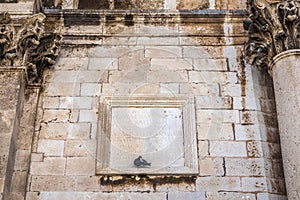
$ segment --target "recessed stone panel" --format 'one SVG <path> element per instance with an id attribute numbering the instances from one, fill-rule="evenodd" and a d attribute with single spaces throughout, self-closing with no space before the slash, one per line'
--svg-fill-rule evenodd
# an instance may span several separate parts
<path id="1" fill-rule="evenodd" d="M 97 157 L 97 173 L 102 174 L 197 174 L 198 172 L 196 141 L 194 102 L 193 98 L 180 96 L 179 97 L 101 97 L 99 131 Z M 145 166 L 138 166 L 133 163 L 140 156 L 150 164 Z"/>

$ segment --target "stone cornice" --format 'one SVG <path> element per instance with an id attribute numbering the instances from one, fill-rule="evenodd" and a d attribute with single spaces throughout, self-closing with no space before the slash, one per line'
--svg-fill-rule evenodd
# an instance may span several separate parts
<path id="1" fill-rule="evenodd" d="M 274 56 L 287 50 L 294 49 L 298 49 L 300 45 L 300 2 L 297 0 L 285 0 L 275 3 L 271 3 L 266 0 L 247 0 L 247 10 L 250 18 L 244 21 L 244 27 L 248 32 L 248 40 L 245 45 L 245 54 L 248 63 L 257 67 L 268 68 Z"/>
<path id="2" fill-rule="evenodd" d="M 11 19 L 8 13 L 0 13 L 0 67 L 21 66 L 26 67 L 26 72 L 27 82 L 30 84 L 40 83 L 44 68 L 55 64 L 55 60 L 60 51 L 60 42 L 61 38 L 59 34 L 54 33 L 46 34 L 44 30 L 44 21 L 46 17 L 45 15 L 41 13 L 25 18 L 15 19 Z"/>
<path id="3" fill-rule="evenodd" d="M 215 22 L 214 23 L 224 22 L 224 18 L 230 17 L 232 21 L 239 21 L 245 17 L 247 13 L 243 10 L 79 10 L 71 9 L 73 10 L 50 9 L 45 9 L 43 12 L 50 17 L 62 17 L 65 21 L 65 25 L 76 23 L 78 23 L 73 25 L 89 23 L 95 23 L 93 25 L 97 23 L 120 22 L 131 21 L 134 23 L 199 23 Z"/>

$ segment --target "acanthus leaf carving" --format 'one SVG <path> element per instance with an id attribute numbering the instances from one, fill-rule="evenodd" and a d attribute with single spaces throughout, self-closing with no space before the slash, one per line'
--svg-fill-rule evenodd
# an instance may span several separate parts
<path id="1" fill-rule="evenodd" d="M 61 37 L 59 34 L 55 33 L 46 34 L 44 30 L 44 21 L 46 17 L 43 13 L 39 13 L 28 18 L 22 19 L 11 19 L 7 13 L 1 13 L 0 16 L 1 21 L 0 38 L 0 57 L 1 61 L 0 66 L 26 66 L 26 75 L 28 83 L 31 84 L 40 83 L 42 78 L 42 74 L 45 67 L 48 67 L 55 64 L 55 58 L 59 55 L 60 49 L 60 45 Z"/>
<path id="2" fill-rule="evenodd" d="M 292 0 L 284 0 L 279 3 L 270 3 L 266 0 L 247 0 L 247 10 L 250 18 L 244 21 L 244 27 L 248 32 L 248 39 L 245 45 L 245 53 L 247 62 L 252 65 L 263 68 L 268 68 L 268 67 L 274 56 L 286 50 L 299 48 L 300 44 L 300 32 L 299 17 L 300 15 L 299 2 Z"/>

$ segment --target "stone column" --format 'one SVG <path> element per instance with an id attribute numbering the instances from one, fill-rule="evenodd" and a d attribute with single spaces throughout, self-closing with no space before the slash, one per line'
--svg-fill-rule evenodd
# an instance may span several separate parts
<path id="1" fill-rule="evenodd" d="M 25 68 L 18 68 L 8 67 L 6 68 L 0 68 L 0 130 L 0 199 L 6 199 L 9 193 L 12 179 L 13 169 L 15 160 L 17 140 L 19 129 L 21 113 L 23 106 L 24 97 L 25 73 Z"/>
<path id="2" fill-rule="evenodd" d="M 280 134 L 281 146 L 285 177 L 288 196 L 289 199 L 300 199 L 300 49 L 295 50 L 289 50 L 277 55 L 273 60 L 270 66 L 270 72 L 273 76 L 274 88 L 277 110 L 279 130 Z"/>

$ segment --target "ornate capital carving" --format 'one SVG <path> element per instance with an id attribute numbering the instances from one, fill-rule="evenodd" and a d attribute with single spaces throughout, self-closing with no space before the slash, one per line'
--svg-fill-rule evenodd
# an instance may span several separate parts
<path id="1" fill-rule="evenodd" d="M 247 0 L 247 8 L 250 18 L 244 21 L 244 27 L 248 32 L 248 40 L 245 45 L 245 50 L 246 58 L 248 63 L 256 66 L 265 68 L 268 67 L 274 56 L 286 50 L 299 48 L 300 44 L 300 2 L 297 0 L 284 0 L 278 3 L 270 3 L 266 0 Z"/>
<path id="2" fill-rule="evenodd" d="M 55 33 L 47 34 L 44 31 L 44 25 L 45 15 L 41 13 L 32 16 L 28 18 L 18 19 L 11 19 L 7 13 L 0 13 L 0 66 L 26 66 L 26 70 L 27 80 L 29 84 L 38 83 L 41 81 L 42 75 L 44 68 L 55 64 L 55 60 L 58 55 L 60 51 L 60 44 L 61 36 Z"/>

